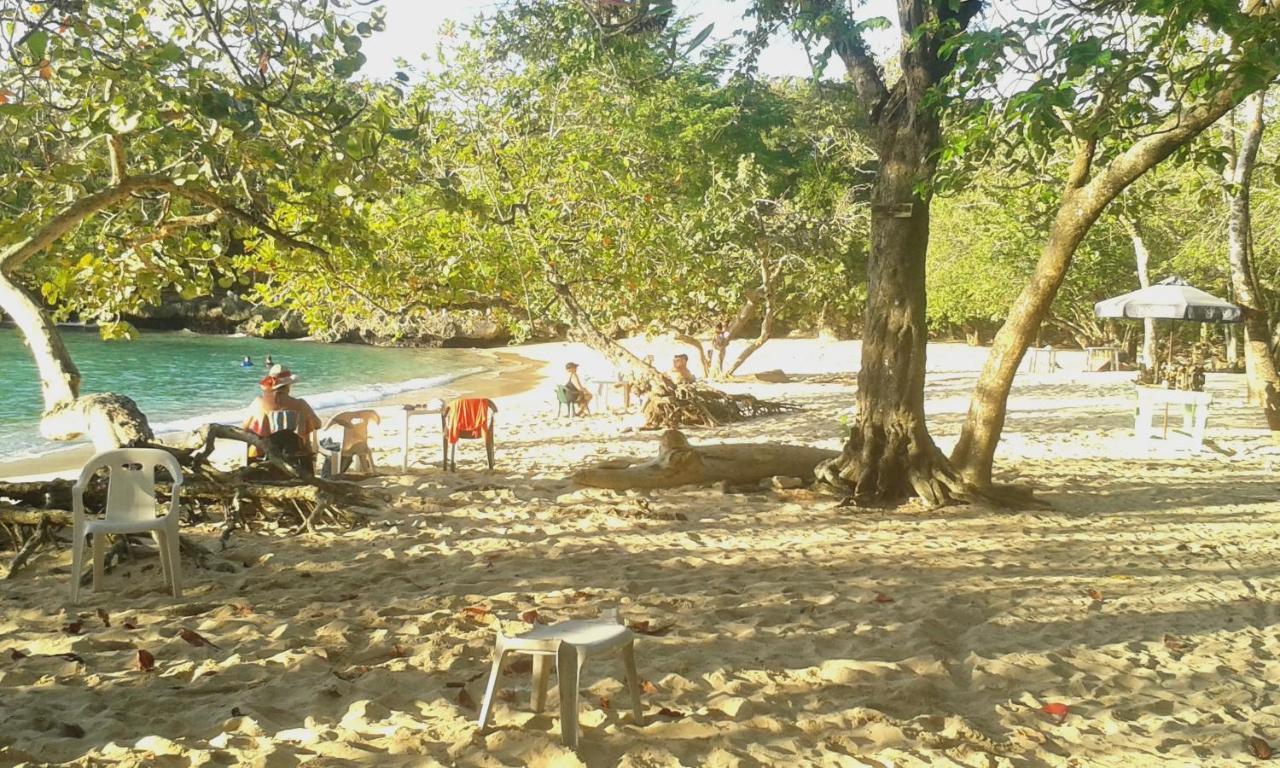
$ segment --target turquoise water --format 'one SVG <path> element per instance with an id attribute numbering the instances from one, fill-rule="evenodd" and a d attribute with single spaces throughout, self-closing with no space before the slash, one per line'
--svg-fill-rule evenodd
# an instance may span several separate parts
<path id="1" fill-rule="evenodd" d="M 183 332 L 149 332 L 132 342 L 103 342 L 94 330 L 64 329 L 64 340 L 82 376 L 82 393 L 111 391 L 129 396 L 138 403 L 157 433 L 193 428 L 209 421 L 236 422 L 259 391 L 257 381 L 267 373 L 263 361 L 267 354 L 290 369 L 299 380 L 292 390 L 319 410 L 375 400 L 397 393 L 440 385 L 489 365 L 488 359 L 470 351 L 453 349 L 389 349 L 355 345 L 197 335 Z M 19 334 L 12 327 L 0 329 L 0 448 L 0 459 L 20 458 L 66 447 L 66 443 L 51 443 L 39 437 L 37 426 L 42 407 L 36 367 Z M 250 354 L 256 366 L 242 369 L 240 359 Z"/>

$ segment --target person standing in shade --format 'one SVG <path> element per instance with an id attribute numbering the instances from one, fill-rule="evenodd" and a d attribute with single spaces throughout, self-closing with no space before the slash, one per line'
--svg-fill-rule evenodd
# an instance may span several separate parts
<path id="1" fill-rule="evenodd" d="M 691 384 L 695 382 L 696 378 L 692 371 L 688 367 L 688 354 L 681 353 L 674 356 L 670 375 L 677 384 Z"/>

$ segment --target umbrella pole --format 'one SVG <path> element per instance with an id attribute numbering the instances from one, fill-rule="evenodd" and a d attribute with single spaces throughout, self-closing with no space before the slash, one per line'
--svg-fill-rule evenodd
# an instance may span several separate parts
<path id="1" fill-rule="evenodd" d="M 1175 384 L 1172 379 L 1173 371 L 1172 366 L 1175 335 L 1173 323 L 1171 321 L 1170 328 L 1170 336 L 1169 347 L 1167 355 L 1166 371 L 1165 375 L 1170 384 Z M 1163 439 L 1167 439 L 1169 415 L 1169 406 L 1166 402 L 1164 411 L 1163 432 Z"/>

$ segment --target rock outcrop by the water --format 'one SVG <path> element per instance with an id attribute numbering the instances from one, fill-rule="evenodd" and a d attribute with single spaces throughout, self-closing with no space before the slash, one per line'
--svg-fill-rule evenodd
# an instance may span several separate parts
<path id="1" fill-rule="evenodd" d="M 388 346 L 488 347 L 505 345 L 512 339 L 506 325 L 495 313 L 500 310 L 434 311 L 426 315 L 407 319 L 397 315 L 381 315 L 355 318 L 337 317 L 330 319 L 329 328 L 313 335 L 317 340 Z M 200 333 L 219 334 L 241 333 L 261 338 L 302 338 L 312 333 L 300 312 L 274 308 L 248 301 L 234 292 L 227 292 L 221 295 L 188 300 L 174 298 L 129 319 L 140 327 L 173 330 L 186 329 Z M 547 340 L 558 337 L 557 329 L 548 327 L 536 328 L 531 340 Z"/>

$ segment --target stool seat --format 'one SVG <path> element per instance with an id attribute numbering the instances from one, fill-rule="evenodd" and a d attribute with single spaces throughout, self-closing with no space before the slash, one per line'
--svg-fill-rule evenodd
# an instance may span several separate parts
<path id="1" fill-rule="evenodd" d="M 548 657 L 555 656 L 559 685 L 562 742 L 574 748 L 578 743 L 578 727 L 577 720 L 580 674 L 587 657 L 618 653 L 622 656 L 626 680 L 632 699 L 635 723 L 640 724 L 643 720 L 640 687 L 634 656 L 634 634 L 626 626 L 612 621 L 596 620 L 572 620 L 550 625 L 537 626 L 518 635 L 507 636 L 498 631 L 491 672 L 481 706 L 479 725 L 482 732 L 488 725 L 504 658 L 509 653 L 523 653 L 533 656 L 533 710 L 540 713 L 544 706 L 549 672 Z"/>
<path id="2" fill-rule="evenodd" d="M 560 642 L 566 642 L 578 647 L 593 651 L 603 651 L 634 641 L 634 634 L 624 625 L 610 622 L 587 620 L 573 620 L 550 625 L 539 625 L 529 631 L 507 638 L 507 647 L 511 650 L 544 650 L 549 653 L 554 653 Z"/>

